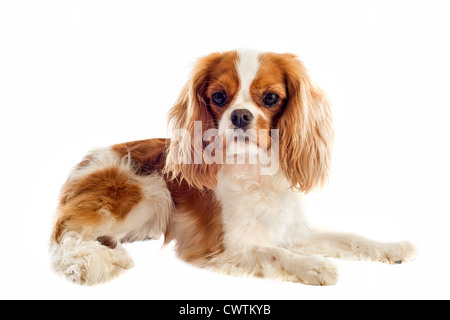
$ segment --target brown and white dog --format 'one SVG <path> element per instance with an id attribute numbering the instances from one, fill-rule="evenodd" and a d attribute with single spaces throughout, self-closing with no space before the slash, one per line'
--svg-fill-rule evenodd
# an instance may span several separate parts
<path id="1" fill-rule="evenodd" d="M 415 249 L 409 242 L 383 243 L 372 241 L 356 235 L 320 231 L 310 228 L 305 221 L 302 206 L 302 195 L 326 182 L 330 164 L 330 154 L 333 137 L 332 120 L 328 102 L 323 92 L 313 84 L 303 64 L 292 54 L 261 53 L 242 49 L 221 53 L 213 53 L 199 60 L 169 115 L 173 139 L 155 139 L 120 144 L 91 152 L 72 172 L 62 190 L 51 239 L 51 256 L 53 269 L 75 283 L 91 285 L 108 281 L 133 265 L 132 260 L 120 243 L 163 237 L 166 243 L 175 241 L 178 255 L 184 260 L 195 265 L 234 275 L 247 275 L 298 282 L 313 285 L 331 285 L 337 282 L 336 266 L 322 256 L 355 259 L 367 259 L 388 263 L 400 263 L 412 258 Z"/>

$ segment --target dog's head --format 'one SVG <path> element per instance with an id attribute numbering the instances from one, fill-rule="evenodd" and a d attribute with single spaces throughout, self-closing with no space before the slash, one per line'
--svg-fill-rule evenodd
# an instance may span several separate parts
<path id="1" fill-rule="evenodd" d="M 333 137 L 332 122 L 328 102 L 323 92 L 313 84 L 303 64 L 293 54 L 260 53 L 250 50 L 238 50 L 221 53 L 214 53 L 200 59 L 195 66 L 191 76 L 170 113 L 169 118 L 174 134 L 166 162 L 166 171 L 174 177 L 182 176 L 189 184 L 197 188 L 214 188 L 217 183 L 217 173 L 222 164 L 210 159 L 216 155 L 210 152 L 205 155 L 204 151 L 221 137 L 226 141 L 231 135 L 235 140 L 243 135 L 247 145 L 252 145 L 257 149 L 268 149 L 273 143 L 278 143 L 280 168 L 293 187 L 306 193 L 326 180 L 329 168 L 331 146 Z M 214 133 L 215 139 L 205 138 L 205 134 L 209 137 L 208 131 Z"/>

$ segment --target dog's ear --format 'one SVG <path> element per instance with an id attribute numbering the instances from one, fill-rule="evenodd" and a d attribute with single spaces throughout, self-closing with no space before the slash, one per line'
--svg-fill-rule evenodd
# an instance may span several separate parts
<path id="1" fill-rule="evenodd" d="M 313 84 L 303 65 L 294 55 L 286 54 L 280 57 L 280 66 L 284 69 L 286 85 L 288 92 L 288 101 L 284 111 L 277 125 L 280 138 L 280 164 L 285 174 L 290 181 L 292 188 L 307 192 L 318 186 L 322 186 L 327 179 L 330 166 L 331 149 L 333 138 L 332 119 L 328 101 L 322 90 Z"/>
<path id="2" fill-rule="evenodd" d="M 203 151 L 206 146 L 203 140 L 203 135 L 207 130 L 215 128 L 215 123 L 207 105 L 206 96 L 205 96 L 211 71 L 221 58 L 221 53 L 213 53 L 199 60 L 195 66 L 191 76 L 182 90 L 178 99 L 169 114 L 169 124 L 173 134 L 166 161 L 165 171 L 171 179 L 185 180 L 191 186 L 200 189 L 213 189 L 217 184 L 217 173 L 220 169 L 220 165 L 215 163 L 209 164 L 203 159 Z"/>

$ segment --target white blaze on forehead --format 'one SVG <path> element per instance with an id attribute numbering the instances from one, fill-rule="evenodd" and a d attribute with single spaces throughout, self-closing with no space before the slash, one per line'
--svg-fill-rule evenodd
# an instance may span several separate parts
<path id="1" fill-rule="evenodd" d="M 240 89 L 237 98 L 236 102 L 239 103 L 245 102 L 246 100 L 250 99 L 250 94 L 249 90 L 251 85 L 257 74 L 259 67 L 259 52 L 249 49 L 239 49 L 238 52 L 239 61 L 237 65 L 237 70 L 240 81 Z"/>
<path id="2" fill-rule="evenodd" d="M 255 120 L 259 116 L 266 118 L 262 111 L 257 106 L 252 99 L 250 95 L 250 87 L 257 75 L 260 66 L 259 59 L 259 52 L 249 49 L 237 49 L 238 57 L 238 61 L 236 64 L 236 68 L 239 78 L 240 85 L 239 90 L 236 96 L 229 107 L 223 115 L 219 123 L 219 131 L 224 135 L 227 129 L 234 128 L 230 118 L 233 111 L 239 109 L 246 109 L 252 113 Z"/>

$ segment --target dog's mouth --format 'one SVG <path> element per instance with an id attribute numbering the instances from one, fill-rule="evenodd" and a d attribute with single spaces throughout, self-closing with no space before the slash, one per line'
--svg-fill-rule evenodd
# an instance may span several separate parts
<path id="1" fill-rule="evenodd" d="M 227 151 L 238 154 L 245 153 L 251 153 L 257 150 L 260 145 L 258 136 L 254 130 L 250 129 L 245 131 L 242 129 L 238 129 L 232 130 L 226 132 L 224 139 L 226 146 Z M 235 150 L 235 152 L 231 151 Z"/>

